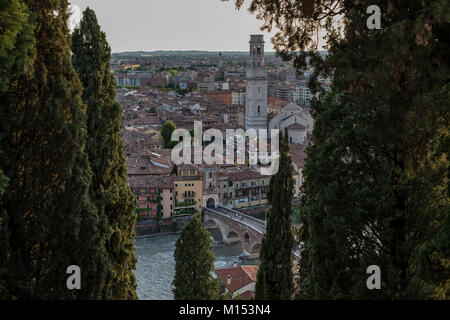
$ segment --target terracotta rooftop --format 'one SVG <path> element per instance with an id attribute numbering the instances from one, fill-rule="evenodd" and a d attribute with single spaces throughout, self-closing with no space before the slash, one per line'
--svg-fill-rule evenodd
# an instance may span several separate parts
<path id="1" fill-rule="evenodd" d="M 249 290 L 247 291 L 243 292 L 245 293 L 240 294 L 241 299 L 244 300 L 250 300 L 255 296 L 254 292 L 253 292 Z M 236 300 L 237 296 L 236 298 L 233 299 Z"/>
<path id="2" fill-rule="evenodd" d="M 240 267 L 234 267 L 230 268 L 226 268 L 216 269 L 215 272 L 222 282 L 227 285 L 228 290 L 234 292 L 243 287 L 253 282 L 246 272 Z M 227 281 L 230 280 L 230 283 Z"/>
<path id="3" fill-rule="evenodd" d="M 306 146 L 297 144 L 295 145 L 293 145 L 290 150 L 290 154 L 293 162 L 294 163 L 296 164 L 298 168 L 303 168 L 305 163 L 306 157 Z"/>
<path id="4" fill-rule="evenodd" d="M 241 267 L 249 276 L 252 281 L 256 282 L 257 273 L 259 268 L 260 267 L 256 266 L 247 265 L 245 266 L 241 266 Z"/>
<path id="5" fill-rule="evenodd" d="M 173 188 L 173 184 L 174 178 L 173 176 L 144 176 L 140 177 L 128 177 L 128 182 L 131 188 L 150 188 L 167 189 L 171 189 Z"/>

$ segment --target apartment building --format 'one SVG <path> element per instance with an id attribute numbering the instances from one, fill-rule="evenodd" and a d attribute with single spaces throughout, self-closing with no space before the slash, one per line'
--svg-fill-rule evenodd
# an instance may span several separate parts
<path id="1" fill-rule="evenodd" d="M 151 176 L 146 176 L 142 177 L 128 177 L 128 183 L 132 192 L 135 196 L 137 201 L 137 212 L 141 215 L 142 220 L 146 220 L 162 218 L 163 219 L 172 217 L 174 213 L 174 198 L 173 177 L 169 176 L 163 176 L 159 177 Z"/>
<path id="2" fill-rule="evenodd" d="M 267 190 L 270 180 L 270 176 L 264 176 L 259 174 L 259 172 L 246 168 L 239 168 L 223 173 L 219 173 L 218 177 L 219 185 L 219 203 L 224 206 L 237 209 L 267 204 Z"/>
<path id="3" fill-rule="evenodd" d="M 197 167 L 192 165 L 183 165 L 178 167 L 177 168 L 177 176 L 174 176 L 174 182 L 173 180 L 175 198 L 174 209 L 174 215 L 187 214 L 193 214 L 201 211 L 203 200 L 203 178 Z"/>

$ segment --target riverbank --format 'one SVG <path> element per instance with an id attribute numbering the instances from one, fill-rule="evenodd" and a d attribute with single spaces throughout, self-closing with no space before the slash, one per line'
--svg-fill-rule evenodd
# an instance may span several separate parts
<path id="1" fill-rule="evenodd" d="M 134 272 L 137 282 L 137 292 L 140 300 L 173 300 L 173 295 L 171 286 L 175 271 L 175 262 L 173 256 L 176 242 L 179 237 L 177 233 L 170 233 L 168 234 L 157 234 L 136 238 L 135 240 L 137 263 L 136 269 Z M 249 261 L 241 259 L 242 247 L 240 243 L 226 244 L 220 241 L 213 241 L 213 252 L 215 256 L 214 267 L 219 268 L 231 267 L 236 263 L 240 265 L 258 264 L 256 261 Z M 213 231 L 213 235 L 215 236 L 216 231 Z M 217 235 L 217 239 L 221 238 Z"/>
<path id="2" fill-rule="evenodd" d="M 163 232 L 150 234 L 144 235 L 136 235 L 134 239 L 136 240 L 141 239 L 156 237 L 159 237 L 171 235 L 176 235 L 180 234 L 181 231 L 178 231 L 174 232 Z"/>
<path id="3" fill-rule="evenodd" d="M 147 221 L 143 223 L 136 224 L 135 229 L 136 237 L 158 235 L 165 235 L 173 233 L 177 233 L 181 231 L 185 224 L 186 224 L 191 220 L 192 216 L 188 215 L 180 216 L 163 219 L 163 220 L 159 222 L 155 221 Z"/>

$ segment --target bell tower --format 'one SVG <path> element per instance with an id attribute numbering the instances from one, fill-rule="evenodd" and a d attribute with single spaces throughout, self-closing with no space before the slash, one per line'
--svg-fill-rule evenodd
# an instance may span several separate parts
<path id="1" fill-rule="evenodd" d="M 245 126 L 246 130 L 251 129 L 267 129 L 267 111 L 268 79 L 265 67 L 264 50 L 264 35 L 251 35 L 250 44 L 250 56 L 247 63 L 246 84 L 246 95 L 245 118 Z"/>

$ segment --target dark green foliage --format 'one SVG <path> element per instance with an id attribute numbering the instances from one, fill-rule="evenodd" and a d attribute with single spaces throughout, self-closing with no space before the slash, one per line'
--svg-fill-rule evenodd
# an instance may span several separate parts
<path id="1" fill-rule="evenodd" d="M 272 40 L 281 56 L 290 61 L 300 70 L 306 66 L 305 59 L 308 55 L 315 72 L 310 84 L 313 90 L 317 89 L 317 75 L 333 75 L 332 91 L 322 100 L 314 103 L 312 110 L 316 123 L 304 171 L 306 181 L 304 202 L 302 208 L 302 236 L 305 246 L 300 265 L 300 297 L 317 299 L 368 298 L 410 299 L 415 298 L 449 298 L 449 195 L 448 191 L 449 165 L 448 141 L 449 129 L 449 58 L 450 5 L 448 1 L 359 1 L 329 0 L 270 1 L 251 0 L 249 10 L 265 21 L 263 29 L 269 29 L 274 25 L 281 30 Z M 366 268 L 373 264 L 380 265 L 382 276 L 382 290 L 369 291 L 366 287 Z M 378 5 L 382 12 L 381 30 L 369 30 L 365 24 L 370 15 L 365 12 L 370 5 Z M 321 22 L 328 42 L 330 56 L 325 59 L 316 53 L 319 43 L 318 33 Z M 330 18 L 342 15 L 343 39 Z M 237 7 L 241 7 L 245 0 L 236 0 Z"/>
<path id="2" fill-rule="evenodd" d="M 2 229 L 0 244 L 0 269 L 1 275 L 0 294 L 1 298 L 42 299 L 71 299 L 79 297 L 94 298 L 89 279 L 93 279 L 97 265 L 95 257 L 98 252 L 97 226 L 98 216 L 91 203 L 88 194 L 91 172 L 84 148 L 86 139 L 85 120 L 85 107 L 81 99 L 82 86 L 72 66 L 70 48 L 70 37 L 67 25 L 67 1 L 60 0 L 34 1 L 21 1 L 21 30 L 17 35 L 14 47 L 10 47 L 10 62 L 1 66 L 9 70 L 9 82 L 6 90 L 1 93 L 1 158 L 2 168 L 10 180 L 8 187 L 1 200 L 1 210 L 6 231 Z M 66 284 L 67 277 L 66 270 L 69 265 L 79 265 L 82 271 L 82 290 L 68 290 Z"/>
<path id="3" fill-rule="evenodd" d="M 172 137 L 172 133 L 176 130 L 176 126 L 169 120 L 165 122 L 161 130 L 161 136 L 163 137 L 164 141 L 165 148 L 172 148 L 178 143 L 174 141 L 174 142 L 171 141 Z"/>
<path id="4" fill-rule="evenodd" d="M 136 299 L 136 281 L 133 273 L 136 263 L 134 252 L 135 199 L 127 183 L 127 173 L 124 155 L 124 148 L 121 137 L 122 106 L 114 100 L 116 96 L 114 79 L 110 71 L 109 61 L 111 57 L 111 51 L 106 39 L 105 33 L 101 31 L 94 11 L 88 8 L 84 12 L 80 27 L 75 30 L 72 38 L 73 64 L 84 86 L 83 99 L 87 106 L 87 129 L 88 139 L 86 148 L 93 173 L 90 194 L 98 212 L 100 225 L 99 230 L 101 242 L 106 250 L 106 256 L 100 258 L 105 261 L 97 268 L 98 274 L 94 281 L 103 287 L 100 297 L 106 299 Z"/>
<path id="5" fill-rule="evenodd" d="M 27 63 L 28 58 L 27 51 L 31 45 L 30 40 L 31 33 L 29 12 L 23 1 L 15 0 L 4 0 L 0 5 L 0 92 L 6 92 L 14 77 L 13 72 L 24 68 Z"/>
<path id="6" fill-rule="evenodd" d="M 306 198 L 304 210 L 305 229 L 302 238 L 307 243 L 300 268 L 301 296 L 308 298 L 336 299 L 345 298 L 377 298 L 404 299 L 446 297 L 444 284 L 448 281 L 449 235 L 449 195 L 444 191 L 447 185 L 446 176 L 449 166 L 449 156 L 435 151 L 441 136 L 448 133 L 449 117 L 449 45 L 447 35 L 450 21 L 435 10 L 437 6 L 419 2 L 408 2 L 392 8 L 385 16 L 382 30 L 368 31 L 365 25 L 367 17 L 364 9 L 373 2 L 360 0 L 346 12 L 345 40 L 330 36 L 331 48 L 327 63 L 336 67 L 331 92 L 321 101 L 314 104 L 313 109 L 316 125 L 304 172 L 306 183 Z M 382 274 L 382 290 L 369 291 L 366 287 L 366 268 L 374 264 L 380 266 Z M 448 13 L 449 5 L 441 2 L 441 9 Z M 381 7 L 390 7 L 382 2 Z"/>
<path id="7" fill-rule="evenodd" d="M 174 256 L 176 264 L 175 269 L 175 276 L 172 285 L 175 300 L 216 300 L 220 298 L 224 295 L 224 290 L 219 290 L 221 287 L 218 279 L 215 279 L 212 274 L 214 270 L 214 256 L 210 239 L 210 234 L 204 227 L 199 215 L 195 214 L 190 222 L 183 228 L 177 241 Z"/>
<path id="8" fill-rule="evenodd" d="M 0 5 L 0 145 L 0 149 L 8 152 L 12 151 L 9 134 L 13 131 L 11 129 L 14 125 L 15 119 L 11 118 L 12 112 L 8 112 L 12 104 L 24 104 L 25 94 L 17 94 L 18 81 L 25 78 L 29 81 L 30 73 L 24 71 L 31 66 L 30 52 L 33 47 L 32 30 L 32 23 L 29 10 L 25 4 L 18 0 L 3 1 Z M 0 151 L 0 264 L 0 298 L 10 298 L 10 288 L 6 280 L 11 273 L 9 261 L 8 257 L 10 248 L 8 215 L 12 214 L 6 210 L 6 197 L 5 192 L 15 169 L 13 161 L 4 153 Z"/>
<path id="9" fill-rule="evenodd" d="M 232 300 L 232 292 L 228 291 L 227 286 L 222 281 L 218 280 L 217 280 L 219 283 L 218 296 L 217 300 Z"/>
<path id="10" fill-rule="evenodd" d="M 293 196 L 292 192 L 293 186 L 293 180 L 292 176 L 293 170 L 292 162 L 289 152 L 289 147 L 282 134 L 280 134 L 280 147 L 279 170 L 271 179 L 268 191 L 269 208 L 267 212 L 266 232 L 262 241 L 260 253 L 260 258 L 261 262 L 257 277 L 260 283 L 257 282 L 256 293 L 256 299 L 283 300 L 289 300 L 293 293 L 293 279 L 291 259 L 291 254 L 294 244 L 294 240 L 291 230 L 291 225 L 290 216 L 292 212 L 292 208 Z"/>
<path id="11" fill-rule="evenodd" d="M 266 295 L 265 282 L 264 269 L 260 267 L 258 271 L 257 276 L 255 288 L 255 295 L 254 299 L 257 300 L 264 300 Z"/>

